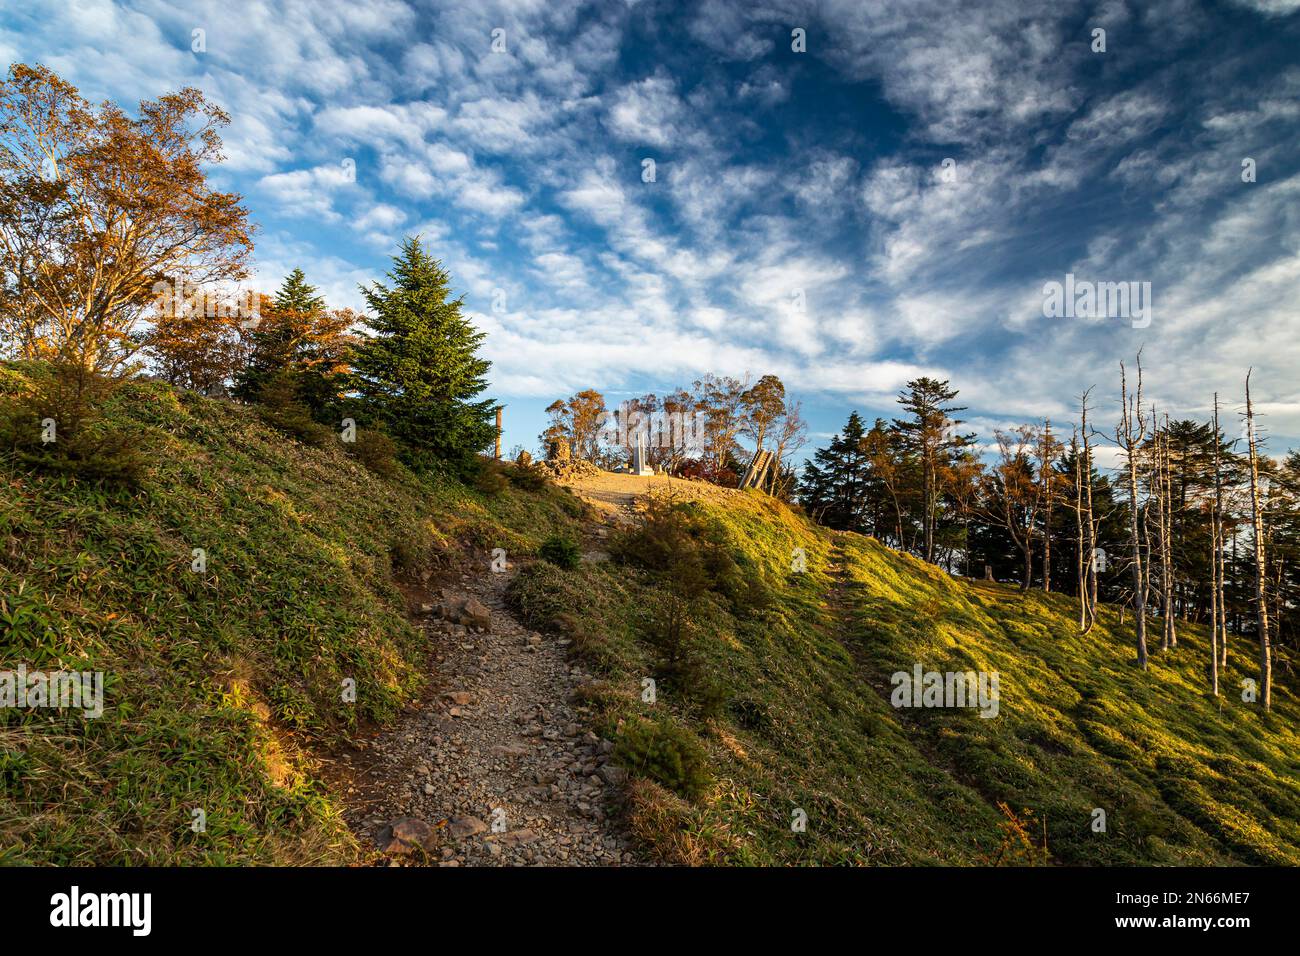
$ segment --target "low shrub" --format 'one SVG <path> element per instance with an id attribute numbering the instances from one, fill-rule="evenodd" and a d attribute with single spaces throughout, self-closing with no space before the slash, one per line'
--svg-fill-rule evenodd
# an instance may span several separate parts
<path id="1" fill-rule="evenodd" d="M 76 374 L 53 369 L 36 376 L 34 388 L 8 391 L 0 408 L 0 450 L 10 453 L 18 463 L 46 473 L 70 476 L 87 482 L 135 486 L 148 471 L 148 459 L 137 434 L 112 425 L 102 416 L 102 407 L 116 389 L 116 383 L 98 380 L 78 388 L 72 380 Z"/>
<path id="2" fill-rule="evenodd" d="M 687 799 L 697 800 L 704 794 L 709 784 L 705 751 L 695 736 L 688 730 L 670 721 L 635 718 L 624 723 L 615 742 L 614 761 L 634 774 L 649 778 Z"/>
<path id="3" fill-rule="evenodd" d="M 427 576 L 441 565 L 443 558 L 443 550 L 425 525 L 419 525 L 394 538 L 390 546 L 390 559 L 393 573 L 399 577 L 420 578 Z"/>
<path id="4" fill-rule="evenodd" d="M 540 492 L 548 485 L 548 479 L 541 469 L 533 465 L 521 462 L 507 472 L 509 483 L 522 490 L 532 492 Z"/>
<path id="5" fill-rule="evenodd" d="M 497 497 L 506 490 L 509 484 L 508 480 L 500 463 L 493 459 L 486 459 L 481 462 L 473 478 L 473 486 L 481 493 L 490 497 Z"/>
<path id="6" fill-rule="evenodd" d="M 299 382 L 295 376 L 287 372 L 273 376 L 255 396 L 260 416 L 271 426 L 305 444 L 315 447 L 323 447 L 333 435 L 331 429 L 315 420 L 309 407 L 301 400 Z"/>
<path id="7" fill-rule="evenodd" d="M 355 441 L 347 446 L 349 453 L 373 473 L 386 478 L 394 477 L 398 471 L 397 444 L 384 432 L 372 428 L 358 430 Z"/>
<path id="8" fill-rule="evenodd" d="M 581 552 L 579 547 L 575 542 L 568 538 L 560 536 L 552 536 L 543 543 L 539 550 L 539 556 L 543 559 L 564 569 L 573 569 L 579 566 L 581 562 Z"/>

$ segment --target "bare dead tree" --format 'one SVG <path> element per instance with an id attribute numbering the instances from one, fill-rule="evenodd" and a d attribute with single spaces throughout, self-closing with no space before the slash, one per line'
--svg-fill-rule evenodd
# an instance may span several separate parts
<path id="1" fill-rule="evenodd" d="M 1115 439 L 1126 456 L 1128 492 L 1130 501 L 1129 528 L 1129 544 L 1133 578 L 1132 601 L 1135 618 L 1135 637 L 1139 665 L 1145 670 L 1148 664 L 1145 623 L 1146 587 L 1141 540 L 1139 534 L 1138 510 L 1140 505 L 1138 473 L 1140 450 L 1147 435 L 1147 424 L 1142 408 L 1142 381 L 1141 354 L 1139 350 L 1137 361 L 1137 382 L 1135 394 L 1131 396 L 1128 389 L 1126 367 L 1121 361 L 1121 419 L 1116 428 Z"/>
<path id="2" fill-rule="evenodd" d="M 1268 608 L 1265 591 L 1266 568 L 1265 563 L 1263 516 L 1260 501 L 1258 455 L 1258 447 L 1250 388 L 1250 370 L 1246 377 L 1246 412 L 1252 520 L 1253 558 L 1255 565 L 1255 594 L 1260 650 L 1259 654 L 1261 699 L 1265 713 L 1271 710 L 1271 654 L 1269 632 Z"/>
<path id="3" fill-rule="evenodd" d="M 1034 474 L 1032 458 L 1039 441 L 1039 431 L 1036 426 L 1022 425 L 1008 431 L 996 430 L 995 437 L 999 451 L 999 460 L 986 479 L 992 492 L 990 496 L 998 504 L 985 515 L 1002 526 L 1021 553 L 1023 561 L 1021 591 L 1028 591 L 1031 587 L 1034 545 L 1038 520 L 1042 507 L 1042 486 Z"/>
<path id="4" fill-rule="evenodd" d="M 1083 496 L 1078 431 L 1077 427 L 1073 430 L 1070 446 L 1074 469 L 1073 483 L 1074 497 L 1073 508 L 1076 520 L 1076 584 L 1079 602 L 1079 628 L 1081 633 L 1086 631 L 1088 618 L 1087 581 L 1083 508 Z"/>
<path id="5" fill-rule="evenodd" d="M 1146 578 L 1146 599 L 1149 606 L 1158 606 L 1161 620 L 1161 650 L 1166 652 L 1170 648 L 1165 592 L 1169 574 L 1165 546 L 1167 535 L 1165 520 L 1166 510 L 1164 473 L 1166 436 L 1160 425 L 1160 415 L 1154 403 L 1151 408 L 1151 438 L 1146 449 L 1148 495 L 1144 511 L 1143 528 L 1147 551 Z"/>
<path id="6" fill-rule="evenodd" d="M 1222 668 L 1226 668 L 1228 663 L 1228 614 L 1226 580 L 1228 558 L 1226 545 L 1227 535 L 1225 530 L 1220 543 L 1220 612 L 1223 637 L 1220 660 Z M 1236 562 L 1236 546 L 1237 536 L 1236 523 L 1234 520 L 1232 534 L 1232 560 Z"/>
<path id="7" fill-rule="evenodd" d="M 1214 396 L 1213 417 L 1213 437 L 1214 447 L 1213 466 L 1214 496 L 1211 508 L 1211 599 L 1210 615 L 1211 631 L 1210 676 L 1212 696 L 1219 697 L 1219 653 L 1222 582 L 1220 571 L 1222 530 L 1221 526 L 1222 488 L 1220 449 L 1219 401 L 1217 391 Z M 1226 632 L 1221 635 L 1226 644 Z"/>
<path id="8" fill-rule="evenodd" d="M 774 466 L 771 471 L 770 495 L 783 495 L 789 492 L 789 486 L 793 481 L 793 473 L 786 461 L 807 443 L 808 426 L 802 415 L 801 402 L 796 401 L 787 405 L 775 435 Z"/>
<path id="9" fill-rule="evenodd" d="M 1160 505 L 1161 585 L 1163 629 L 1162 636 L 1162 648 L 1167 649 L 1177 647 L 1174 595 L 1174 563 L 1172 537 L 1173 515 L 1171 468 L 1171 455 L 1169 443 L 1169 416 L 1165 414 L 1165 425 L 1158 444 L 1160 457 L 1159 478 L 1160 483 L 1159 500 Z"/>
<path id="10" fill-rule="evenodd" d="M 1151 589 L 1158 581 L 1159 587 L 1158 595 L 1161 612 L 1161 651 L 1168 650 L 1168 635 L 1164 614 L 1164 584 L 1168 576 L 1165 560 L 1164 540 L 1165 536 L 1162 468 L 1163 464 L 1162 438 L 1163 434 L 1159 425 L 1159 413 L 1153 402 L 1152 411 L 1152 436 L 1148 449 L 1148 497 L 1146 530 L 1148 538 L 1148 600 L 1151 601 Z M 1154 510 L 1154 535 L 1152 535 L 1152 514 Z"/>
<path id="11" fill-rule="evenodd" d="M 1053 439 L 1050 420 L 1045 418 L 1043 429 L 1040 433 L 1036 453 L 1044 515 L 1043 552 L 1043 592 L 1051 592 L 1051 547 L 1054 504 L 1057 494 L 1057 479 L 1052 465 L 1060 444 Z"/>
<path id="12" fill-rule="evenodd" d="M 1081 395 L 1081 428 L 1084 454 L 1083 469 L 1085 480 L 1085 495 L 1087 546 L 1089 558 L 1087 567 L 1088 585 L 1088 617 L 1085 633 L 1094 625 L 1097 616 L 1098 588 L 1097 544 L 1099 533 L 1099 520 L 1094 516 L 1092 484 L 1092 460 L 1091 437 L 1088 422 L 1088 402 L 1092 389 L 1091 387 Z"/>

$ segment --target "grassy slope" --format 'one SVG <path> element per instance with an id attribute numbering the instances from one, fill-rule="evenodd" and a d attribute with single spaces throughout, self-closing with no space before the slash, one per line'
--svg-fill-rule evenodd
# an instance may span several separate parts
<path id="1" fill-rule="evenodd" d="M 49 710 L 0 711 L 0 863 L 171 863 L 334 862 L 348 859 L 353 846 L 339 815 L 312 778 L 309 746 L 332 743 L 365 722 L 390 720 L 419 690 L 426 650 L 409 624 L 394 572 L 435 571 L 464 551 L 486 558 L 494 546 L 514 554 L 532 552 L 551 530 L 573 527 L 580 503 L 554 489 L 529 494 L 512 488 L 489 499 L 454 482 L 379 479 L 335 448 L 304 448 L 262 425 L 251 411 L 150 384 L 133 384 L 116 398 L 110 417 L 138 432 L 152 462 L 149 478 L 134 493 L 114 492 L 0 468 L 0 666 L 105 672 L 107 712 L 97 721 Z M 17 374 L 0 366 L 0 392 L 23 387 Z M 207 832 L 199 836 L 190 827 L 194 807 L 205 810 Z M 191 571 L 192 548 L 207 550 L 207 572 Z M 343 679 L 356 680 L 356 704 L 343 702 Z"/>
<path id="2" fill-rule="evenodd" d="M 636 712 L 664 715 L 701 736 L 714 781 L 704 800 L 688 802 L 644 781 L 633 786 L 633 826 L 668 859 L 736 863 L 973 863 L 993 855 L 1002 836 L 1000 800 L 1045 820 L 1052 859 L 1065 863 L 1298 862 L 1297 701 L 1286 685 L 1275 687 L 1275 714 L 1267 719 L 1239 699 L 1236 682 L 1252 672 L 1253 648 L 1238 643 L 1217 704 L 1202 692 L 1203 632 L 1184 626 L 1178 651 L 1155 656 L 1148 675 L 1133 669 L 1128 635 L 1110 611 L 1090 636 L 1078 637 L 1070 600 L 959 581 L 859 536 L 830 534 L 757 494 L 729 511 L 698 505 L 720 527 L 741 564 L 766 581 L 773 599 L 761 612 L 739 614 L 713 599 L 702 622 L 708 661 L 730 700 L 720 719 L 704 720 L 668 689 L 653 709 L 635 699 L 639 679 L 656 669 L 642 634 L 656 595 L 641 571 L 609 562 L 566 571 L 539 562 L 519 576 L 514 599 L 536 622 L 575 631 L 575 645 L 610 678 L 596 717 L 609 725 Z M 310 747 L 335 741 L 362 722 L 390 720 L 418 690 L 424 649 L 406 622 L 392 564 L 417 572 L 497 547 L 527 555 L 551 532 L 578 530 L 581 508 L 565 493 L 510 490 L 490 498 L 451 482 L 378 479 L 335 449 L 303 448 L 261 425 L 249 410 L 141 383 L 124 391 L 112 413 L 150 447 L 153 473 L 137 493 L 110 493 L 0 467 L 0 664 L 104 670 L 110 682 L 107 712 L 99 721 L 45 711 L 0 712 L 0 862 L 336 862 L 351 858 L 352 844 L 335 808 L 313 780 Z M 929 669 L 997 669 L 1003 702 L 997 719 L 944 710 L 897 711 L 888 704 L 889 674 L 919 661 Z M 357 680 L 357 704 L 343 704 L 338 686 L 345 676 Z M 1108 811 L 1108 833 L 1089 831 L 1093 807 Z M 189 570 L 194 546 L 208 550 L 207 574 Z M 808 833 L 789 831 L 795 806 L 809 813 Z M 807 551 L 808 573 L 788 572 L 795 547 Z M 190 810 L 206 810 L 207 834 L 190 831 Z M 17 386 L 15 375 L 0 368 L 0 392 Z"/>
<path id="3" fill-rule="evenodd" d="M 740 560 L 764 576 L 775 598 L 760 614 L 736 616 L 716 601 L 701 628 L 712 671 L 723 678 L 730 704 L 717 720 L 700 719 L 689 702 L 666 694 L 651 708 L 634 694 L 641 675 L 655 674 L 654 658 L 641 638 L 651 597 L 641 572 L 611 563 L 564 573 L 538 565 L 520 577 L 515 602 L 543 625 L 559 610 L 578 615 L 577 622 L 561 619 L 621 693 L 606 695 L 605 720 L 670 712 L 675 721 L 698 732 L 709 751 L 715 783 L 706 800 L 689 802 L 645 783 L 634 789 L 633 822 L 667 859 L 735 863 L 976 863 L 995 858 L 1003 837 L 1003 800 L 1024 820 L 1031 810 L 1038 841 L 1044 824 L 1051 860 L 1069 864 L 1187 863 L 1300 863 L 1300 756 L 1297 700 L 1286 685 L 1275 687 L 1272 717 L 1241 701 L 1237 681 L 1253 673 L 1253 647 L 1236 642 L 1219 702 L 1204 695 L 1205 634 L 1183 625 L 1177 651 L 1155 655 L 1148 674 L 1135 669 L 1129 633 L 1111 609 L 1086 638 L 1077 634 L 1075 605 L 1064 596 L 1019 593 L 1009 586 L 961 581 L 858 535 L 829 535 L 772 501 L 756 496 L 731 511 L 696 505 L 723 528 Z M 896 710 L 889 704 L 890 674 L 919 662 L 928 670 L 992 670 L 1001 676 L 1001 716 L 984 720 L 971 710 Z M 807 833 L 794 834 L 789 824 L 796 806 L 809 814 Z M 808 573 L 788 573 L 795 547 L 807 551 Z M 1107 811 L 1107 833 L 1090 830 L 1094 807 Z"/>

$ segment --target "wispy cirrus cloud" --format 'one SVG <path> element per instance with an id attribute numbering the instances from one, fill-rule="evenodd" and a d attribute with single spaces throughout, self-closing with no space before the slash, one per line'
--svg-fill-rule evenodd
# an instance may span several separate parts
<path id="1" fill-rule="evenodd" d="M 952 378 L 982 421 L 1067 413 L 1081 388 L 1111 380 L 1117 360 L 1139 349 L 1174 373 L 1152 387 L 1169 406 L 1203 407 L 1206 391 L 1234 389 L 1242 367 L 1253 364 L 1277 433 L 1300 435 L 1293 380 L 1299 346 L 1300 142 L 1300 14 L 1291 0 L 1160 0 L 1147 4 L 989 0 L 959 14 L 937 0 L 738 2 L 711 0 L 682 12 L 659 0 L 631 4 L 489 0 L 473 5 L 432 0 L 251 0 L 237 5 L 213 0 L 40 0 L 0 11 L 0 58 L 46 62 L 95 97 L 132 101 L 193 84 L 232 113 L 219 181 L 246 194 L 261 225 L 258 274 L 267 285 L 298 265 L 339 304 L 361 306 L 357 284 L 381 275 L 402 234 L 420 232 L 444 260 L 488 336 L 494 383 L 520 409 L 575 387 L 662 388 L 706 373 L 776 372 L 805 396 L 819 430 L 831 430 L 851 405 L 886 410 L 898 388 L 917 373 Z M 1044 319 L 1042 285 L 1070 271 L 1102 280 L 1150 280 L 1156 307 L 1150 327 Z M 1107 30 L 1106 53 L 1091 50 L 1095 28 Z M 793 29 L 804 30 L 806 53 L 790 48 Z"/>

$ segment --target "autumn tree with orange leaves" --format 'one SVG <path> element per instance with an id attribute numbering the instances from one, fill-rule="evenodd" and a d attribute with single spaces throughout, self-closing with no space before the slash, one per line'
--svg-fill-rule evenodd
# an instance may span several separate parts
<path id="1" fill-rule="evenodd" d="M 72 85 L 42 66 L 14 64 L 0 85 L 0 343 L 14 357 L 47 362 L 53 371 L 42 411 L 60 417 L 64 437 L 75 432 L 99 396 L 131 372 L 141 342 L 132 333 L 163 284 L 186 280 L 198 286 L 244 279 L 253 245 L 247 211 L 237 194 L 215 191 L 207 182 L 206 168 L 223 160 L 219 130 L 230 121 L 227 114 L 191 87 L 141 103 L 134 117 L 112 103 L 91 106 Z"/>
<path id="2" fill-rule="evenodd" d="M 255 315 L 249 318 L 244 308 L 249 299 L 242 297 L 234 302 L 211 296 L 206 290 L 184 286 L 174 294 L 161 297 L 156 309 L 145 315 L 150 327 L 143 338 L 144 348 L 158 376 L 170 384 L 193 390 L 210 396 L 223 394 L 227 385 L 246 364 L 252 334 L 261 315 L 269 309 L 270 299 L 262 294 L 251 300 L 257 307 Z"/>

